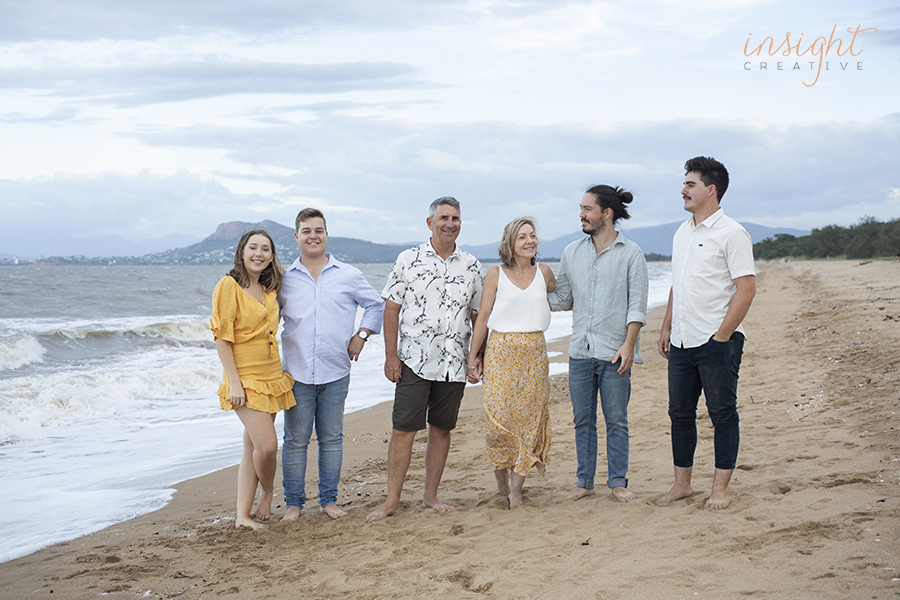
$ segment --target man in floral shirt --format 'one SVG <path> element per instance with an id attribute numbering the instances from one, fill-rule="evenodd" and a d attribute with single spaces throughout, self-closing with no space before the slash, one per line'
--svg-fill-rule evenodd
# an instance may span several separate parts
<path id="1" fill-rule="evenodd" d="M 437 491 L 449 451 L 451 430 L 455 427 L 466 380 L 467 361 L 473 321 L 479 306 L 483 280 L 480 263 L 475 257 L 455 246 L 461 225 L 459 202 L 451 197 L 441 197 L 431 204 L 427 224 L 432 233 L 430 241 L 405 251 L 398 256 L 382 294 L 386 302 L 384 320 L 385 350 L 385 376 L 396 384 L 392 419 L 393 429 L 388 452 L 388 496 L 385 503 L 366 517 L 371 521 L 380 520 L 396 512 L 411 457 L 416 432 L 429 427 L 425 461 L 425 484 L 423 505 L 443 513 L 454 508 L 438 499 Z"/>

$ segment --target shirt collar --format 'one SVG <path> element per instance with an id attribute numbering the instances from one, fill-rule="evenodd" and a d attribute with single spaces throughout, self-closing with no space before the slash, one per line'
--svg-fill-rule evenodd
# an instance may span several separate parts
<path id="1" fill-rule="evenodd" d="M 723 209 L 719 208 L 719 209 L 698 225 L 702 225 L 708 228 L 710 228 L 715 225 L 720 218 L 724 216 Z M 692 228 L 693 228 L 698 226 L 693 224 L 693 216 L 689 217 Z"/>
<path id="2" fill-rule="evenodd" d="M 297 270 L 309 274 L 308 269 L 301 262 L 302 255 L 297 257 L 297 258 L 286 271 Z M 329 259 L 327 264 L 322 270 L 324 271 L 330 268 L 341 268 L 331 253 L 326 252 L 325 254 Z"/>
<path id="3" fill-rule="evenodd" d="M 617 236 L 613 243 L 602 251 L 601 254 L 607 250 L 611 247 L 617 245 L 621 245 L 625 244 L 626 240 L 624 236 L 621 231 L 617 231 Z M 587 244 L 590 248 L 592 252 L 596 253 L 593 244 L 591 235 L 585 235 L 582 239 L 582 243 Z"/>
<path id="4" fill-rule="evenodd" d="M 430 240 L 425 243 L 426 249 L 425 251 L 427 255 L 436 256 L 441 258 L 433 247 Z M 459 253 L 460 249 L 459 245 L 455 243 L 454 251 L 450 254 L 446 260 L 448 261 L 453 258 L 459 259 L 460 257 Z"/>

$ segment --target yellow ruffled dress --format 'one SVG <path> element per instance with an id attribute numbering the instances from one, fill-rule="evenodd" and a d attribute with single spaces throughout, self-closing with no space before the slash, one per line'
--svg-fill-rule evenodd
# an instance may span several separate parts
<path id="1" fill-rule="evenodd" d="M 278 350 L 277 333 L 279 314 L 276 291 L 266 292 L 264 304 L 249 294 L 229 275 L 220 280 L 213 293 L 213 309 L 210 321 L 210 327 L 215 337 L 232 343 L 235 362 L 246 394 L 246 406 L 252 409 L 268 413 L 273 413 L 290 408 L 296 404 L 292 391 L 294 381 L 289 374 L 283 372 Z M 228 411 L 236 407 L 230 402 L 230 381 L 223 369 L 223 381 L 218 390 L 221 408 Z"/>

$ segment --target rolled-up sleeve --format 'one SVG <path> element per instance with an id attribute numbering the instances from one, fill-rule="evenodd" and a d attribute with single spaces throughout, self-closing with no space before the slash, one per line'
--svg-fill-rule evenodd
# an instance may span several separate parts
<path id="1" fill-rule="evenodd" d="M 377 334 L 381 332 L 385 302 L 375 289 L 370 285 L 362 273 L 359 273 L 357 280 L 355 300 L 358 306 L 364 309 L 364 313 L 360 323 L 360 327 L 370 330 Z"/>
<path id="2" fill-rule="evenodd" d="M 649 284 L 648 270 L 644 253 L 637 251 L 631 261 L 628 273 L 628 309 L 626 317 L 626 323 L 638 322 L 646 325 L 646 315 L 648 302 Z"/>
<path id="3" fill-rule="evenodd" d="M 573 305 L 573 298 L 571 285 L 568 277 L 567 260 L 565 252 L 561 260 L 559 273 L 556 278 L 556 283 L 553 291 L 548 293 L 548 300 L 552 311 L 559 311 L 571 309 Z"/>

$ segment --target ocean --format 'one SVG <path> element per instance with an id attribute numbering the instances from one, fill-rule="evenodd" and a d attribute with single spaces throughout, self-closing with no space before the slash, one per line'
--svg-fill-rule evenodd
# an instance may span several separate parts
<path id="1" fill-rule="evenodd" d="M 216 394 L 222 371 L 208 325 L 212 290 L 227 269 L 222 266 L 75 266 L 67 267 L 0 267 L 0 476 L 3 492 L 0 502 L 0 562 L 7 561 L 157 509 L 169 502 L 177 483 L 236 464 L 240 460 L 242 427 L 234 414 L 220 411 Z M 393 399 L 393 385 L 383 376 L 384 338 L 375 335 L 353 367 L 346 413 Z M 671 273 L 670 263 L 650 263 L 650 306 L 666 303 Z M 392 265 L 362 263 L 359 267 L 377 291 L 382 289 Z M 547 340 L 563 338 L 571 332 L 571 313 L 554 313 Z M 566 364 L 552 364 L 552 373 L 565 372 Z M 280 436 L 283 418 L 275 419 Z"/>

